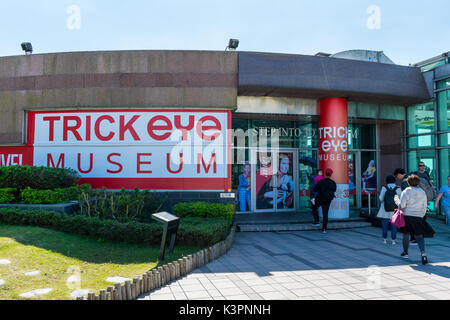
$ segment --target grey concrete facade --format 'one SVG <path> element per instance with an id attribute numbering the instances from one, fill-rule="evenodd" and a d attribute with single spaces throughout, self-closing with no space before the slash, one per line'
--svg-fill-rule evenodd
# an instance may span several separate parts
<path id="1" fill-rule="evenodd" d="M 24 111 L 31 110 L 72 109 L 139 108 L 166 107 L 235 109 L 237 101 L 237 52 L 191 51 L 100 51 L 94 52 L 54 53 L 23 56 L 0 57 L 0 66 L 0 140 L 0 145 L 21 145 L 24 141 Z"/>

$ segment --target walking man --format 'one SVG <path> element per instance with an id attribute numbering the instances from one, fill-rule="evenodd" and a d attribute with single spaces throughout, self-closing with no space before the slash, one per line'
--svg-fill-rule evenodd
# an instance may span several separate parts
<path id="1" fill-rule="evenodd" d="M 326 234 L 327 230 L 328 218 L 328 213 L 330 205 L 335 196 L 337 188 L 336 184 L 331 178 L 333 171 L 330 167 L 325 170 L 325 178 L 319 181 L 315 186 L 313 191 L 317 193 L 317 197 L 313 200 L 313 209 L 314 221 L 317 222 L 319 221 L 318 212 L 318 208 L 322 207 L 323 220 L 322 223 L 322 233 Z"/>

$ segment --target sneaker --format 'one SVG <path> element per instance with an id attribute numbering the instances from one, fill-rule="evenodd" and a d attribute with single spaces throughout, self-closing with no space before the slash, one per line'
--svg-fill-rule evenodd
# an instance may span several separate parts
<path id="1" fill-rule="evenodd" d="M 387 244 L 387 240 L 385 239 L 383 239 L 383 243 L 386 244 Z"/>
<path id="2" fill-rule="evenodd" d="M 328 232 L 326 230 L 322 230 L 322 234 L 326 234 Z"/>
<path id="3" fill-rule="evenodd" d="M 415 240 L 413 240 L 409 242 L 411 243 L 409 244 L 413 245 L 417 245 L 417 241 Z"/>
<path id="4" fill-rule="evenodd" d="M 408 258 L 408 254 L 404 252 L 402 252 L 401 255 L 403 258 Z"/>
<path id="5" fill-rule="evenodd" d="M 395 245 L 396 243 L 395 239 L 394 241 L 393 239 L 391 242 L 392 245 Z"/>
<path id="6" fill-rule="evenodd" d="M 421 260 L 423 265 L 427 264 L 428 263 L 428 259 L 425 253 L 422 253 Z"/>
<path id="7" fill-rule="evenodd" d="M 320 226 L 320 223 L 313 223 L 312 226 L 316 227 Z"/>

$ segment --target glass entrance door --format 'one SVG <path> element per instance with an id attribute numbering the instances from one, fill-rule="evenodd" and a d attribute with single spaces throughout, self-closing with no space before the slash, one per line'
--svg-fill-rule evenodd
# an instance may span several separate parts
<path id="1" fill-rule="evenodd" d="M 295 152 L 291 150 L 280 150 L 268 149 L 268 152 L 258 151 L 255 150 L 253 154 L 255 158 L 254 188 L 255 211 L 290 211 L 295 210 L 296 206 L 296 185 L 294 181 L 295 177 L 294 173 L 297 168 L 296 164 L 297 156 Z"/>

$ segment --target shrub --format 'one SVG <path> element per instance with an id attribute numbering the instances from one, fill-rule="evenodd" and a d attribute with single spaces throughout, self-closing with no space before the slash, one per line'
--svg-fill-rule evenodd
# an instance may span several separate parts
<path id="1" fill-rule="evenodd" d="M 15 202 L 17 190 L 14 188 L 3 188 L 1 189 L 0 190 L 0 203 L 11 203 Z"/>
<path id="2" fill-rule="evenodd" d="M 12 225 L 25 225 L 38 226 L 68 233 L 81 235 L 113 242 L 132 244 L 149 245 L 160 245 L 162 233 L 162 224 L 156 222 L 150 223 L 141 223 L 133 221 L 125 223 L 112 220 L 103 220 L 82 215 L 70 216 L 50 211 L 32 210 L 24 210 L 12 208 L 0 208 L 0 223 Z M 230 221 L 223 219 L 183 218 L 180 222 L 176 240 L 176 245 L 185 246 L 192 246 L 203 247 L 210 246 L 226 238 L 230 228 Z"/>
<path id="3" fill-rule="evenodd" d="M 78 200 L 79 196 L 79 186 L 74 186 L 72 187 L 62 189 L 58 188 L 53 190 L 35 190 L 28 187 L 23 190 L 21 194 L 21 202 L 28 204 L 51 204 L 64 203 L 68 202 L 72 200 Z"/>
<path id="4" fill-rule="evenodd" d="M 10 166 L 8 167 L 0 167 L 0 188 L 6 188 L 8 187 L 15 188 L 21 191 L 28 187 L 39 190 L 46 190 L 60 188 L 65 188 L 74 186 L 79 179 L 79 175 L 75 170 L 64 168 L 33 167 L 27 166 Z"/>
<path id="5" fill-rule="evenodd" d="M 101 190 L 90 190 L 86 188 L 80 191 L 80 213 L 89 217 L 96 217 L 102 219 L 111 219 L 123 222 L 131 221 L 148 222 L 152 222 L 151 214 L 158 212 L 161 207 L 167 198 L 167 194 L 154 194 L 147 190 L 140 191 L 137 187 L 134 191 L 127 191 L 123 188 L 120 192 L 114 192 L 108 191 L 104 188 Z"/>
<path id="6" fill-rule="evenodd" d="M 174 214 L 180 217 L 191 217 L 214 218 L 222 218 L 226 219 L 231 220 L 234 214 L 234 205 L 230 204 L 210 203 L 206 202 L 194 202 L 190 203 L 179 203 L 174 206 L 173 209 Z"/>

